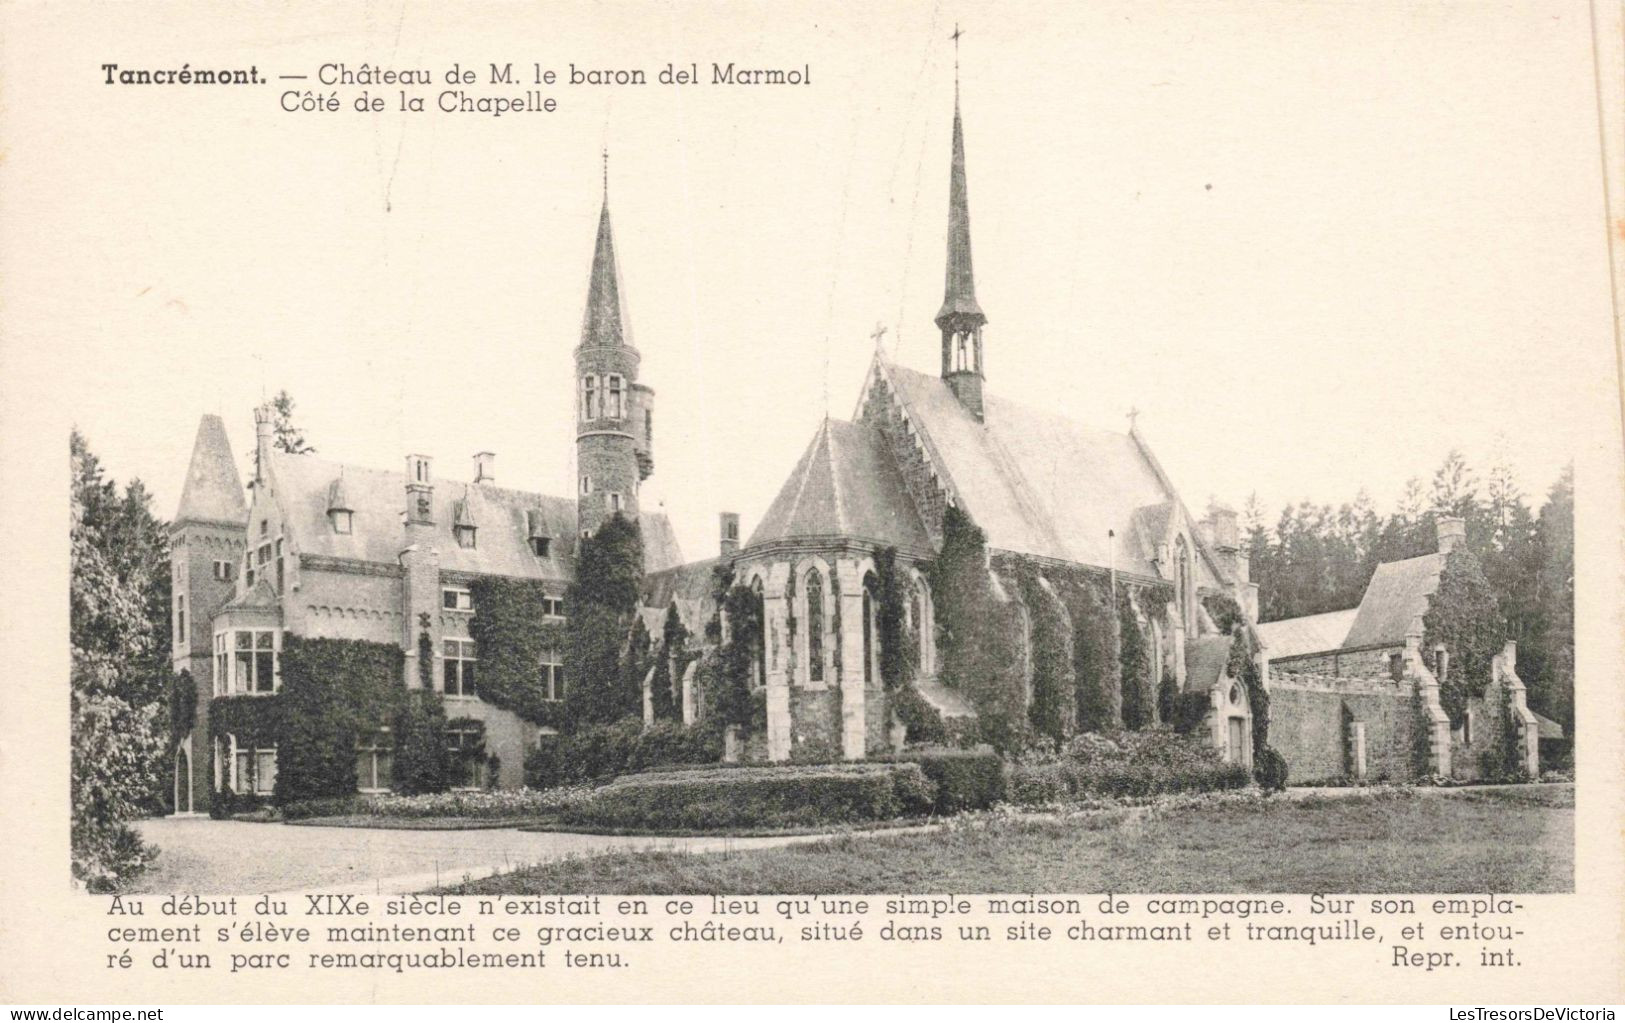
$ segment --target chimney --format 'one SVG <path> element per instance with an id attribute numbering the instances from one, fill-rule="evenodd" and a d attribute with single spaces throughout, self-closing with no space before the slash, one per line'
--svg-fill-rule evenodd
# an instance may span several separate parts
<path id="1" fill-rule="evenodd" d="M 1461 548 L 1465 543 L 1465 520 L 1460 517 L 1441 517 L 1437 519 L 1437 533 L 1439 554 L 1448 555 Z"/>
<path id="2" fill-rule="evenodd" d="M 433 525 L 433 489 L 430 456 L 413 454 L 407 456 L 406 471 L 407 521 L 409 525 Z"/>
<path id="3" fill-rule="evenodd" d="M 494 466 L 494 453 L 487 451 L 483 451 L 473 455 L 474 474 L 473 472 L 473 483 L 495 483 Z"/>
<path id="4" fill-rule="evenodd" d="M 723 557 L 729 557 L 737 553 L 739 546 L 739 514 L 734 512 L 722 512 L 719 517 L 720 533 L 720 552 Z"/>

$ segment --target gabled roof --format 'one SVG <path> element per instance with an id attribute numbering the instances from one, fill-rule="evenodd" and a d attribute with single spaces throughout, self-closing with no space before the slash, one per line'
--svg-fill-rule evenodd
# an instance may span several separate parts
<path id="1" fill-rule="evenodd" d="M 646 624 L 651 620 L 656 623 L 650 627 L 651 635 L 659 638 L 662 634 L 667 609 L 675 604 L 680 620 L 696 642 L 703 636 L 705 628 L 716 610 L 714 595 L 715 571 L 722 558 L 712 558 L 645 574 L 641 599 Z"/>
<path id="2" fill-rule="evenodd" d="M 878 432 L 867 425 L 826 418 L 754 532 L 746 547 L 754 547 L 778 541 L 847 538 L 927 552 L 932 547 L 899 471 Z"/>
<path id="3" fill-rule="evenodd" d="M 1436 553 L 1378 565 L 1367 587 L 1352 624 L 1341 646 L 1346 649 L 1381 645 L 1402 646 L 1414 622 L 1427 611 L 1429 597 L 1436 591 L 1444 562 L 1443 555 Z"/>
<path id="4" fill-rule="evenodd" d="M 1334 650 L 1342 646 L 1358 613 L 1358 607 L 1259 624 L 1257 628 L 1270 658 L 1275 660 Z"/>
<path id="5" fill-rule="evenodd" d="M 188 521 L 231 523 L 240 526 L 246 523 L 248 511 L 242 482 L 236 467 L 223 422 L 219 416 L 211 414 L 201 417 L 179 505 L 173 521 L 177 524 Z"/>
<path id="6" fill-rule="evenodd" d="M 1538 713 L 1532 711 L 1536 722 L 1538 739 L 1561 739 L 1565 737 L 1565 729 L 1561 724 Z"/>
<path id="7" fill-rule="evenodd" d="M 1208 692 L 1224 677 L 1228 664 L 1233 642 L 1231 637 L 1219 635 L 1207 635 L 1188 640 L 1185 647 L 1186 678 L 1184 687 L 1186 692 Z"/>
<path id="8" fill-rule="evenodd" d="M 576 500 L 497 487 L 487 483 L 466 485 L 458 481 L 434 478 L 433 511 L 441 570 L 566 581 L 571 578 L 578 537 Z M 283 533 L 299 553 L 396 566 L 405 541 L 403 518 L 406 505 L 405 474 L 336 463 L 307 454 L 296 455 L 274 452 L 271 457 L 271 490 L 283 517 Z M 645 513 L 639 516 L 645 543 L 645 571 L 658 571 L 681 561 L 675 538 L 664 513 Z M 353 512 L 350 534 L 335 533 L 327 516 L 330 488 L 342 472 L 346 500 Z M 455 505 L 465 500 L 464 517 L 478 526 L 474 548 L 459 547 L 451 531 L 458 514 Z M 533 556 L 529 543 L 534 518 L 552 539 L 548 558 Z"/>
<path id="9" fill-rule="evenodd" d="M 1157 576 L 1149 551 L 1137 537 L 1166 529 L 1176 500 L 1134 436 L 1086 427 L 1060 416 L 1040 411 L 991 393 L 985 394 L 985 421 L 980 422 L 965 409 L 942 379 L 878 359 L 877 370 L 891 385 L 955 500 L 987 534 L 991 547 L 1102 568 L 1114 567 L 1145 576 Z M 1204 559 L 1199 559 L 1198 585 L 1216 583 Z"/>

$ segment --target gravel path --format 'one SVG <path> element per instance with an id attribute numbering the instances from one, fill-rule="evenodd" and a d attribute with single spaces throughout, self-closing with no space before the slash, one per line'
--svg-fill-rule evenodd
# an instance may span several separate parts
<path id="1" fill-rule="evenodd" d="M 444 883 L 478 879 L 494 872 L 542 862 L 628 849 L 705 852 L 773 847 L 820 839 L 819 835 L 748 838 L 670 838 L 522 832 L 515 829 L 440 831 L 311 827 L 191 818 L 161 818 L 137 822 L 142 836 L 162 850 L 153 867 L 141 876 L 133 891 L 151 893 L 268 893 L 307 890 L 391 893 L 417 891 Z"/>

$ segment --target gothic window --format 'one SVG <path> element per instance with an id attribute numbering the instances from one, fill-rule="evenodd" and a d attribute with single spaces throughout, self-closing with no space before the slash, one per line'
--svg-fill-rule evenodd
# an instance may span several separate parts
<path id="1" fill-rule="evenodd" d="M 1176 598 L 1181 616 L 1187 630 L 1194 630 L 1193 609 L 1190 600 L 1190 559 L 1189 550 L 1184 536 L 1180 535 L 1176 540 L 1175 549 Z"/>
<path id="2" fill-rule="evenodd" d="M 186 643 L 186 620 L 185 595 L 176 595 L 176 643 L 178 647 Z"/>
<path id="3" fill-rule="evenodd" d="M 275 542 L 275 565 L 276 593 L 281 594 L 284 588 L 284 572 L 283 539 L 279 537 Z"/>
<path id="4" fill-rule="evenodd" d="M 806 602 L 808 665 L 808 681 L 819 682 L 824 681 L 823 648 L 824 615 L 823 600 L 823 585 L 821 573 L 815 568 L 808 570 L 805 582 Z"/>
<path id="5" fill-rule="evenodd" d="M 581 383 L 581 415 L 584 420 L 591 420 L 599 417 L 599 402 L 598 379 L 595 375 L 590 375 L 583 376 Z"/>
<path id="6" fill-rule="evenodd" d="M 765 608 L 762 581 L 758 575 L 752 582 L 750 586 L 753 598 L 751 609 L 754 620 L 752 675 L 752 688 L 761 688 L 766 682 Z"/>
<path id="7" fill-rule="evenodd" d="M 625 418 L 625 391 L 624 378 L 619 374 L 610 374 L 605 379 L 605 406 L 604 415 L 609 418 L 620 419 Z"/>
<path id="8" fill-rule="evenodd" d="M 876 617 L 878 583 L 873 573 L 867 573 L 863 580 L 862 607 L 863 642 L 862 648 L 863 664 L 863 678 L 866 683 L 873 682 L 878 673 L 878 665 L 879 641 Z"/>

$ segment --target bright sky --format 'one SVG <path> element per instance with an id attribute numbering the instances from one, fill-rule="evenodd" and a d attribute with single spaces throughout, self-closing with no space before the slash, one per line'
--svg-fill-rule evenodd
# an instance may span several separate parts
<path id="1" fill-rule="evenodd" d="M 612 211 L 632 327 L 655 398 L 655 472 L 643 500 L 666 504 L 690 559 L 714 552 L 718 510 L 739 510 L 749 533 L 825 415 L 850 416 L 879 323 L 894 358 L 927 371 L 936 368 L 953 83 L 951 29 L 959 21 L 973 243 L 991 389 L 1115 430 L 1137 405 L 1142 428 L 1192 508 L 1257 492 L 1273 514 L 1287 500 L 1345 501 L 1366 485 L 1385 511 L 1408 475 L 1428 476 L 1453 445 L 1484 469 L 1498 445 L 1537 496 L 1582 445 L 1613 443 L 1600 428 L 1614 373 L 1590 35 L 1583 4 L 1383 4 L 885 4 L 816 9 L 774 5 L 369 5 L 323 11 L 291 4 L 235 9 L 229 36 L 177 8 L 108 8 L 93 22 L 33 9 L 12 16 L 61 20 L 49 66 L 16 64 L 7 104 L 60 145 L 15 153 L 10 211 L 27 204 L 25 287 L 11 289 L 15 383 L 53 397 L 119 479 L 141 476 L 172 515 L 199 414 L 222 413 L 242 465 L 252 441 L 252 405 L 286 387 L 308 436 L 326 458 L 397 469 L 410 450 L 435 455 L 439 474 L 467 479 L 472 452 L 494 449 L 501 484 L 572 493 L 571 349 L 577 340 L 599 199 L 600 147 L 610 146 Z M 560 112 L 491 117 L 393 113 L 378 114 L 280 112 L 281 82 L 258 90 L 104 87 L 99 65 L 170 67 L 190 58 L 198 67 L 256 63 L 264 74 L 313 74 L 324 61 L 431 70 L 489 64 L 663 68 L 667 62 L 811 69 L 809 87 L 551 88 Z"/>

